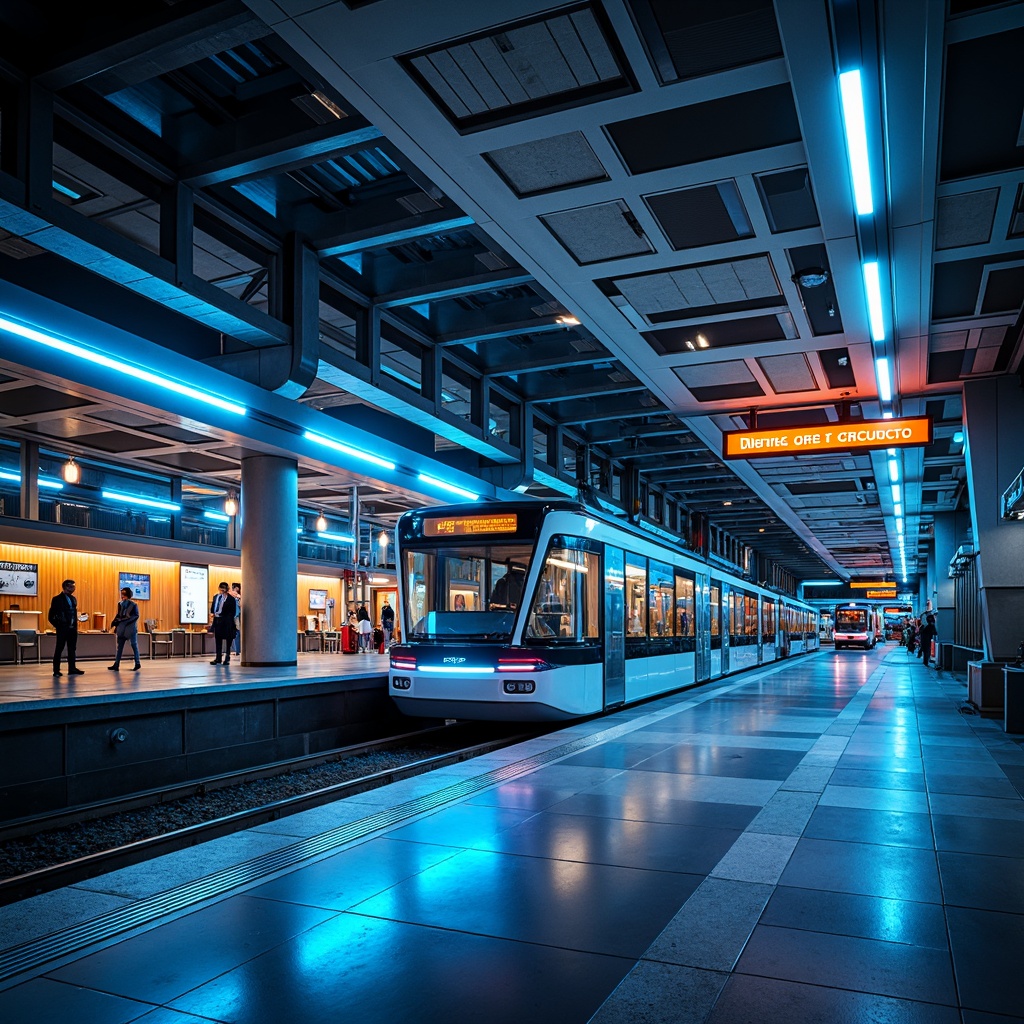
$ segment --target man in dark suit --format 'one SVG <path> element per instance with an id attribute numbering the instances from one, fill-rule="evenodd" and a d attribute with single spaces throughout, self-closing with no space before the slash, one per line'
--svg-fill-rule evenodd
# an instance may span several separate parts
<path id="1" fill-rule="evenodd" d="M 53 676 L 61 676 L 60 665 L 61 657 L 66 645 L 68 664 L 68 675 L 85 674 L 76 667 L 76 655 L 78 632 L 78 622 L 77 603 L 74 593 L 76 585 L 74 580 L 65 580 L 62 584 L 62 592 L 52 598 L 47 619 L 56 631 L 56 640 L 53 659 Z"/>
<path id="2" fill-rule="evenodd" d="M 228 582 L 220 582 L 217 594 L 211 603 L 211 625 L 215 640 L 215 659 L 210 663 L 214 665 L 230 665 L 231 643 L 235 634 L 236 601 L 229 591 Z"/>

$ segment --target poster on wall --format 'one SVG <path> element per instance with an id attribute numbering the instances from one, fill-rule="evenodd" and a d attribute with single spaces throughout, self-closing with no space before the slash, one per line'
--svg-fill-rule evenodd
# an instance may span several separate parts
<path id="1" fill-rule="evenodd" d="M 0 561 L 0 592 L 4 597 L 19 595 L 34 596 L 38 595 L 38 564 Z"/>
<path id="2" fill-rule="evenodd" d="M 127 588 L 131 589 L 133 597 L 136 601 L 143 600 L 150 600 L 151 582 L 150 574 L 119 572 L 119 591 Z"/>
<path id="3" fill-rule="evenodd" d="M 209 594 L 208 590 L 209 566 L 181 564 L 180 569 L 180 622 L 187 625 L 199 623 L 209 622 Z"/>

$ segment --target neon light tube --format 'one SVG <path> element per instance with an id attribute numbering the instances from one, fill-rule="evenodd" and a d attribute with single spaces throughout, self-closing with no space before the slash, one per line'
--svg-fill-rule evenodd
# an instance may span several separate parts
<path id="1" fill-rule="evenodd" d="M 214 521 L 226 523 L 230 521 L 230 517 L 225 514 L 207 510 L 204 513 L 204 518 Z"/>
<path id="2" fill-rule="evenodd" d="M 896 502 L 894 506 L 894 515 L 898 517 L 903 517 L 903 508 L 901 502 Z"/>
<path id="3" fill-rule="evenodd" d="M 873 261 L 863 264 L 863 272 L 869 316 L 869 322 L 872 340 L 885 341 L 885 327 L 883 317 L 879 268 L 877 261 Z"/>
<path id="4" fill-rule="evenodd" d="M 889 402 L 892 398 L 892 390 L 888 357 L 881 357 L 876 359 L 876 375 L 878 384 L 880 401 Z"/>
<path id="5" fill-rule="evenodd" d="M 857 215 L 862 216 L 873 214 L 873 201 L 861 76 L 860 70 L 850 70 L 839 75 L 839 84 L 851 177 Z"/>
<path id="6" fill-rule="evenodd" d="M 480 495 L 470 491 L 425 474 L 421 473 L 417 475 L 419 481 L 434 487 L 474 501 L 479 499 Z"/>
<path id="7" fill-rule="evenodd" d="M 53 490 L 63 490 L 64 484 L 58 481 L 52 481 L 47 479 L 37 478 L 37 486 L 41 488 Z M 21 482 L 21 475 L 4 471 L 0 471 L 0 479 L 11 481 L 20 484 Z"/>
<path id="8" fill-rule="evenodd" d="M 899 464 L 895 458 L 890 458 L 888 462 L 888 467 L 890 482 L 896 484 L 899 480 Z"/>
<path id="9" fill-rule="evenodd" d="M 0 329 L 45 346 L 125 375 L 134 380 L 140 380 L 238 415 L 247 415 L 246 407 L 156 373 L 139 366 L 126 363 L 20 323 L 0 316 Z"/>
<path id="10" fill-rule="evenodd" d="M 101 494 L 103 498 L 127 504 L 139 505 L 177 513 L 182 509 L 179 504 L 117 492 L 103 490 Z"/>
<path id="11" fill-rule="evenodd" d="M 346 535 L 336 534 L 328 532 L 318 532 L 317 536 L 323 539 L 343 544 L 352 545 L 354 544 L 354 537 Z"/>
<path id="12" fill-rule="evenodd" d="M 904 528 L 905 524 L 902 518 L 896 520 L 897 533 L 901 535 L 904 533 Z"/>
<path id="13" fill-rule="evenodd" d="M 804 586 L 839 586 L 843 584 L 843 580 L 806 580 L 802 582 Z"/>
<path id="14" fill-rule="evenodd" d="M 892 497 L 894 504 L 898 504 L 902 501 L 900 488 L 898 484 L 892 484 L 891 487 Z"/>
<path id="15" fill-rule="evenodd" d="M 394 463 L 343 443 L 316 434 L 307 430 L 303 435 L 304 439 L 308 440 L 385 469 L 393 471 L 396 467 Z"/>
<path id="16" fill-rule="evenodd" d="M 547 564 L 584 574 L 586 574 L 589 570 L 588 566 L 584 564 L 576 563 L 553 557 L 548 557 Z"/>

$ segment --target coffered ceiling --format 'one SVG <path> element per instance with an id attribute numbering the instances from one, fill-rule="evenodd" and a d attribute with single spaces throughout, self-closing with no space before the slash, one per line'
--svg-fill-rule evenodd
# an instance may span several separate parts
<path id="1" fill-rule="evenodd" d="M 646 518 L 672 531 L 697 514 L 800 579 L 894 573 L 897 541 L 886 452 L 830 453 L 724 463 L 721 432 L 742 427 L 808 426 L 905 414 L 933 417 L 934 443 L 897 453 L 905 507 L 908 576 L 923 572 L 934 514 L 964 506 L 961 382 L 1019 371 L 1024 293 L 1024 78 L 1017 69 L 1024 36 L 1024 5 L 941 2 L 592 0 L 564 5 L 534 0 L 226 0 L 216 3 L 144 1 L 51 12 L 39 5 L 0 3 L 0 281 L 149 339 L 194 377 L 213 370 L 299 404 L 333 430 L 379 437 L 480 482 L 481 493 L 583 494 L 612 509 L 639 498 Z M 264 439 L 228 433 L 122 397 L 81 388 L 46 364 L 12 360 L 0 349 L 0 435 L 41 439 L 223 484 L 237 481 L 239 459 Z M 356 481 L 390 518 L 432 496 L 300 454 L 305 498 L 343 508 Z M 861 70 L 875 212 L 856 213 L 837 74 Z M 872 339 L 862 265 L 879 262 L 884 337 Z M 894 397 L 880 396 L 876 360 L 888 359 Z"/>

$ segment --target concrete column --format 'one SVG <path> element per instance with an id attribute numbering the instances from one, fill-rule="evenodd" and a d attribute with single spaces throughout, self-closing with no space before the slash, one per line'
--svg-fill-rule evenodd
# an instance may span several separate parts
<path id="1" fill-rule="evenodd" d="M 242 474 L 240 499 L 242 588 L 242 664 L 256 666 L 296 665 L 297 597 L 297 464 L 295 460 L 272 456 L 251 456 L 242 459 Z"/>
<path id="2" fill-rule="evenodd" d="M 1000 377 L 989 380 L 965 381 L 963 394 L 966 441 L 966 462 L 969 484 L 971 518 L 978 557 L 977 570 L 981 593 L 985 660 L 1012 660 L 1024 635 L 1024 522 L 1001 520 L 1000 497 L 1020 471 L 1024 460 L 1024 395 L 1017 377 Z"/>
<path id="3" fill-rule="evenodd" d="M 936 587 L 935 599 L 938 634 L 943 641 L 952 642 L 954 637 L 955 611 L 955 581 L 948 576 L 948 564 L 958 548 L 969 540 L 970 532 L 970 516 L 966 509 L 954 512 L 934 514 L 934 528 L 933 547 L 935 567 Z"/>
<path id="4" fill-rule="evenodd" d="M 21 483 L 20 487 L 21 519 L 39 521 L 39 489 L 38 485 L 39 463 L 39 454 L 38 443 L 25 441 L 20 444 L 20 467 Z"/>

